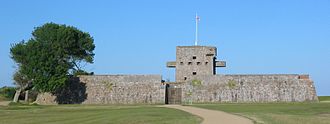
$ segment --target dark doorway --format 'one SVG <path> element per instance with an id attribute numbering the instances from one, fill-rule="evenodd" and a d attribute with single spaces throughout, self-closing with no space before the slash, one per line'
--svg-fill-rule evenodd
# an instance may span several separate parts
<path id="1" fill-rule="evenodd" d="M 165 104 L 169 104 L 168 99 L 168 90 L 169 84 L 166 84 L 165 87 Z"/>
<path id="2" fill-rule="evenodd" d="M 182 88 L 177 88 L 174 86 L 172 86 L 168 84 L 166 84 L 165 97 L 165 104 L 181 104 L 182 94 Z"/>

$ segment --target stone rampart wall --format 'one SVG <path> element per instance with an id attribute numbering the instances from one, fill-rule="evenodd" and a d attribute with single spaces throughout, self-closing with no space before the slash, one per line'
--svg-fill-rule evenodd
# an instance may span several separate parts
<path id="1" fill-rule="evenodd" d="M 37 103 L 42 104 L 151 104 L 164 103 L 165 98 L 165 89 L 161 87 L 161 75 L 93 75 L 91 76 L 80 76 L 72 80 L 67 87 L 60 90 L 53 94 L 47 93 L 39 94 L 37 99 Z"/>
<path id="2" fill-rule="evenodd" d="M 177 85 L 182 88 L 182 101 L 186 102 L 190 101 L 195 102 L 295 102 L 314 101 L 318 101 L 313 81 L 309 79 L 309 75 L 297 75 L 294 74 L 290 75 L 222 75 L 200 76 L 196 76 L 194 81 L 190 81 L 183 83 Z"/>
<path id="3" fill-rule="evenodd" d="M 304 101 L 314 102 L 318 101 L 313 81 L 309 77 L 308 75 L 297 75 L 294 74 L 290 75 L 222 75 L 196 76 L 194 81 L 189 81 L 181 83 L 168 83 L 171 85 L 182 89 L 182 101 L 183 103 L 191 101 L 196 103 L 219 102 L 306 102 Z M 94 75 L 92 76 L 82 76 L 72 79 L 72 83 L 66 87 L 54 93 L 53 95 L 49 93 L 39 94 L 37 99 L 37 103 L 42 104 L 158 104 L 156 103 L 165 104 L 165 87 L 161 84 L 161 75 Z"/>

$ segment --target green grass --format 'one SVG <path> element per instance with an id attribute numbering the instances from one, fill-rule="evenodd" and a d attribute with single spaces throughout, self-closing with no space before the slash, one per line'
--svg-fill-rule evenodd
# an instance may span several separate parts
<path id="1" fill-rule="evenodd" d="M 61 124 L 196 124 L 201 122 L 201 119 L 188 113 L 178 110 L 172 109 L 153 106 L 121 106 L 109 105 L 105 106 L 97 105 L 66 105 L 50 106 L 28 105 L 13 105 L 5 107 L 0 107 L 0 124 Z"/>
<path id="2" fill-rule="evenodd" d="M 319 101 L 322 102 L 330 102 L 330 96 L 318 96 Z"/>
<path id="3" fill-rule="evenodd" d="M 276 124 L 330 124 L 330 103 L 267 103 L 253 103 L 249 104 L 247 103 L 241 104 L 197 104 L 192 106 L 194 106 L 208 109 L 219 110 L 247 117 L 255 121 L 255 123 Z"/>

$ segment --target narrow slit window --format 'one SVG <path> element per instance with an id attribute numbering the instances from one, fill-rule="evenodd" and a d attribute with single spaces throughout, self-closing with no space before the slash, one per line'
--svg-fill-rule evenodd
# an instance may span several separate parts
<path id="1" fill-rule="evenodd" d="M 183 65 L 183 62 L 180 62 L 180 65 Z"/>
<path id="2" fill-rule="evenodd" d="M 188 62 L 188 65 L 191 65 L 192 63 L 193 62 Z"/>
<path id="3" fill-rule="evenodd" d="M 205 62 L 205 65 L 208 65 L 208 62 Z"/>
<path id="4" fill-rule="evenodd" d="M 184 80 L 187 80 L 187 77 L 184 77 Z"/>
<path id="5" fill-rule="evenodd" d="M 196 59 L 198 57 L 194 56 L 193 55 L 193 59 Z"/>
<path id="6" fill-rule="evenodd" d="M 194 75 L 195 75 L 198 73 L 196 72 L 191 73 Z"/>
<path id="7" fill-rule="evenodd" d="M 197 65 L 200 65 L 201 62 L 197 62 Z"/>

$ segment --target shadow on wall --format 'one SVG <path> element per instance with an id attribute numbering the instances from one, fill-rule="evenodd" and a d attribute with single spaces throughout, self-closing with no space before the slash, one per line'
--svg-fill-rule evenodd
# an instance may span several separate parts
<path id="1" fill-rule="evenodd" d="M 86 88 L 86 84 L 82 82 L 79 81 L 81 80 L 77 77 L 73 77 L 72 79 L 71 77 L 69 84 L 64 88 L 62 88 L 58 90 L 54 93 L 52 94 L 56 96 L 56 97 L 55 101 L 59 104 L 80 104 L 86 100 L 87 99 Z"/>

